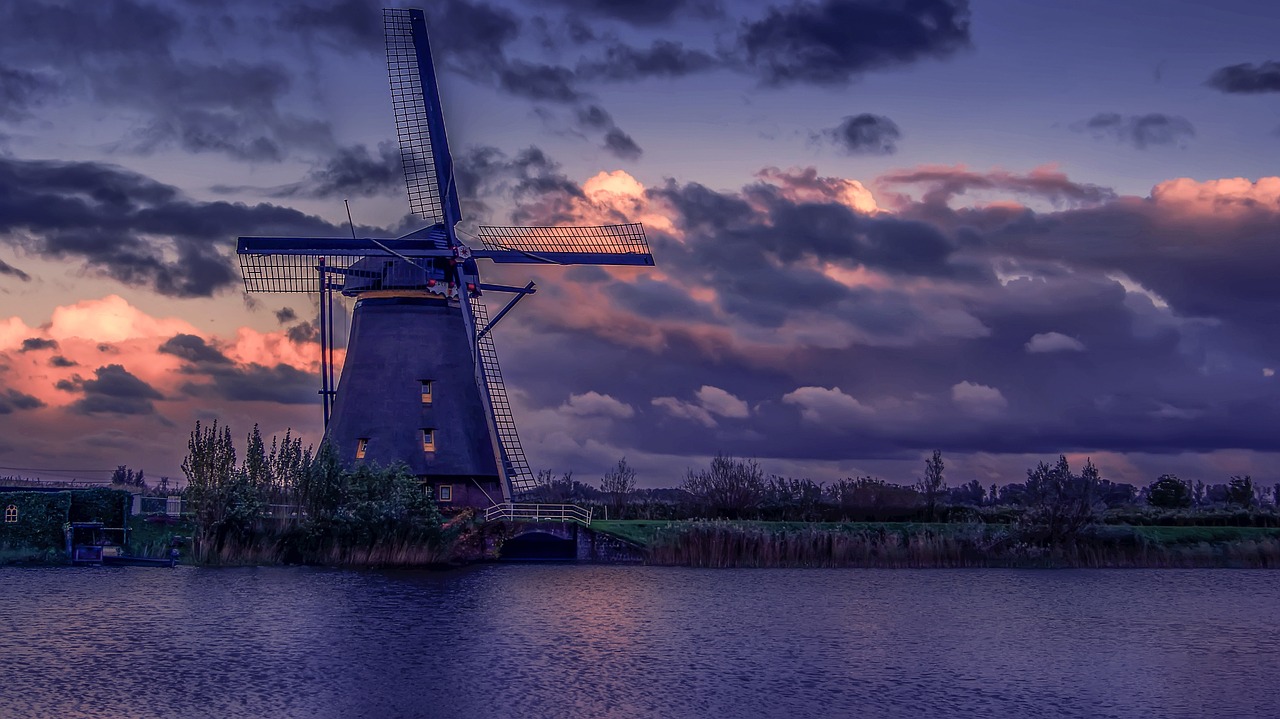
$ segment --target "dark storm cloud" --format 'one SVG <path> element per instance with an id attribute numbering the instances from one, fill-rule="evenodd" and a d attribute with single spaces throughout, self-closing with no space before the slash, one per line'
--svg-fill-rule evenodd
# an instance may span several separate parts
<path id="1" fill-rule="evenodd" d="M 28 338 L 23 340 L 20 352 L 24 352 L 37 351 L 51 349 L 56 349 L 60 346 L 56 340 L 40 338 Z"/>
<path id="2" fill-rule="evenodd" d="M 615 41 L 606 47 L 602 58 L 594 60 L 582 60 L 575 69 L 580 77 L 613 81 L 631 81 L 655 77 L 676 78 L 716 68 L 723 64 L 720 59 L 700 50 L 687 48 L 678 41 L 656 40 L 646 49 L 638 48 Z"/>
<path id="3" fill-rule="evenodd" d="M 1181 146 L 1195 136 L 1195 129 L 1189 121 L 1182 117 L 1158 113 L 1124 116 L 1117 113 L 1100 113 L 1087 120 L 1073 125 L 1075 131 L 1088 133 L 1099 139 L 1110 139 L 1142 150 L 1154 146 Z"/>
<path id="4" fill-rule="evenodd" d="M 206 370 L 211 383 L 188 383 L 182 386 L 182 391 L 191 396 L 236 401 L 256 401 L 286 404 L 309 404 L 318 402 L 316 376 L 283 364 L 270 367 L 257 364 L 250 364 L 245 366 L 231 367 L 211 367 Z"/>
<path id="5" fill-rule="evenodd" d="M 616 126 L 610 114 L 598 105 L 590 104 L 577 109 L 577 124 L 585 132 L 604 132 L 604 148 L 616 157 L 626 160 L 634 160 L 640 157 L 643 151 L 635 141 L 626 133 Z"/>
<path id="6" fill-rule="evenodd" d="M 286 334 L 290 341 L 298 344 L 319 343 L 319 330 L 318 323 L 309 321 L 300 323 L 289 328 Z"/>
<path id="7" fill-rule="evenodd" d="M 268 191 L 268 196 L 277 198 L 304 197 L 320 199 L 375 196 L 403 190 L 404 176 L 402 170 L 400 151 L 393 143 L 385 142 L 379 144 L 376 157 L 363 145 L 340 148 L 333 157 L 320 167 L 310 172 L 301 182 Z"/>
<path id="8" fill-rule="evenodd" d="M 31 278 L 29 274 L 0 260 L 0 275 L 5 275 L 15 277 L 24 282 L 30 282 Z"/>
<path id="9" fill-rule="evenodd" d="M 334 48 L 350 53 L 381 53 L 384 29 L 380 9 L 381 3 L 368 0 L 338 0 L 333 2 L 305 3 L 291 3 L 282 13 L 279 31 L 295 33 L 299 32 L 311 34 L 327 39 Z"/>
<path id="10" fill-rule="evenodd" d="M 58 84 L 45 75 L 20 69 L 0 66 L 0 119 L 13 121 L 25 119 L 30 116 L 29 110 L 37 105 L 55 93 Z"/>
<path id="11" fill-rule="evenodd" d="M 607 132 L 604 139 L 604 146 L 609 152 L 620 159 L 629 160 L 637 160 L 642 154 L 642 150 L 636 142 L 626 133 L 615 127 Z"/>
<path id="12" fill-rule="evenodd" d="M 575 13 L 579 13 L 626 22 L 635 25 L 655 25 L 667 23 L 679 15 L 698 17 L 715 17 L 722 13 L 721 3 L 716 0 L 652 0 L 645 2 L 636 2 L 632 0 L 555 0 L 556 3 Z"/>
<path id="13" fill-rule="evenodd" d="M 489 210 L 485 199 L 509 197 L 523 204 L 537 204 L 545 201 L 562 205 L 567 198 L 582 197 L 582 189 L 564 174 L 560 165 L 535 146 L 528 147 L 511 156 L 491 146 L 471 146 L 456 157 L 455 174 L 460 195 L 465 200 L 472 213 L 482 216 Z M 567 210 L 562 207 L 559 214 L 547 213 L 547 217 L 555 216 L 567 221 Z"/>
<path id="14" fill-rule="evenodd" d="M 265 204 L 251 206 L 221 202 L 197 202 L 183 197 L 176 189 L 119 167 L 88 162 L 29 161 L 0 157 L 0 236 L 34 254 L 57 259 L 82 259 L 91 270 L 131 286 L 147 286 L 164 295 L 181 297 L 208 296 L 240 282 L 228 254 L 232 238 L 241 235 L 288 235 L 339 236 L 341 229 L 292 209 Z"/>
<path id="15" fill-rule="evenodd" d="M 1246 63 L 1223 67 L 1214 72 L 1206 83 L 1224 93 L 1251 94 L 1273 92 L 1280 92 L 1280 61 L 1265 61 L 1257 65 Z"/>
<path id="16" fill-rule="evenodd" d="M 61 355 L 56 355 L 50 358 L 49 363 L 50 367 L 63 368 L 78 366 L 77 363 Z"/>
<path id="17" fill-rule="evenodd" d="M 297 319 L 297 313 L 290 307 L 285 307 L 275 312 L 276 317 L 278 322 L 283 325 L 293 321 Z"/>
<path id="18" fill-rule="evenodd" d="M 157 348 L 160 353 L 172 355 L 193 363 L 220 364 L 228 364 L 232 361 L 218 350 L 208 345 L 202 337 L 188 334 L 178 334 L 167 340 Z"/>
<path id="19" fill-rule="evenodd" d="M 888 155 L 896 151 L 896 143 L 901 137 L 901 132 L 897 124 L 887 117 L 864 113 L 854 116 L 846 116 L 838 126 L 820 131 L 817 137 L 834 145 L 846 154 Z"/>
<path id="20" fill-rule="evenodd" d="M 184 19 L 194 27 L 201 22 L 165 7 L 126 1 L 106 3 L 78 3 L 73 6 L 36 3 L 9 3 L 0 8 L 0 62 L 42 67 L 41 86 L 56 84 L 67 98 L 88 97 L 98 104 L 138 112 L 139 124 L 112 146 L 126 152 L 147 153 L 174 146 L 189 152 L 214 152 L 245 160 L 281 160 L 289 147 L 327 147 L 333 142 L 327 124 L 283 111 L 281 100 L 290 88 L 290 78 L 281 66 L 263 63 L 246 64 L 237 60 L 195 61 L 183 54 L 191 51 L 183 42 Z"/>
<path id="21" fill-rule="evenodd" d="M 128 415 L 148 415 L 155 414 L 154 400 L 164 399 L 159 392 L 117 363 L 95 369 L 96 379 L 84 380 L 77 376 L 73 382 L 62 380 L 56 385 L 60 389 L 84 394 L 70 406 L 74 412 L 84 414 L 112 413 Z"/>
<path id="22" fill-rule="evenodd" d="M 31 395 L 30 395 L 11 388 L 0 391 L 0 415 L 7 415 L 19 410 L 28 410 L 47 406 L 43 401 Z"/>
<path id="23" fill-rule="evenodd" d="M 970 45 L 968 3 L 964 0 L 822 0 L 818 2 L 795 2 L 789 5 L 771 7 L 762 19 L 744 24 L 739 41 L 744 51 L 747 64 L 757 72 L 765 83 L 773 85 L 804 83 L 831 85 L 843 84 L 868 71 L 910 63 L 925 58 L 945 58 Z"/>

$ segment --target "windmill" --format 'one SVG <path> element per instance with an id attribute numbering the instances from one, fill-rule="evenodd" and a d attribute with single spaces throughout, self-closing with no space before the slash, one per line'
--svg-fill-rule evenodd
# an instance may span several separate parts
<path id="1" fill-rule="evenodd" d="M 385 9 L 383 13 L 392 100 L 411 210 L 426 223 L 423 228 L 399 238 L 349 238 L 240 237 L 237 246 L 246 292 L 292 292 L 318 295 L 321 356 L 320 381 L 326 439 L 344 462 L 403 462 L 432 489 L 443 506 L 485 506 L 515 499 L 533 489 L 534 482 L 518 436 L 494 346 L 492 329 L 522 298 L 535 292 L 534 282 L 518 287 L 482 283 L 476 261 L 554 265 L 654 265 L 641 224 L 588 227 L 479 227 L 480 248 L 462 243 L 455 228 L 461 213 L 423 12 L 416 9 Z M 355 299 L 346 354 L 339 381 L 334 381 L 333 293 Z M 510 300 L 490 319 L 480 292 L 510 293 Z"/>

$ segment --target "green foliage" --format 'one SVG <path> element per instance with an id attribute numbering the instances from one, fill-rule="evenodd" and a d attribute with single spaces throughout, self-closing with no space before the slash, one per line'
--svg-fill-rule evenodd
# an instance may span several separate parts
<path id="1" fill-rule="evenodd" d="M 1147 500 L 1152 506 L 1169 509 L 1190 507 L 1193 499 L 1191 486 L 1174 475 L 1164 474 L 1147 488 Z"/>
<path id="2" fill-rule="evenodd" d="M 1231 477 L 1226 487 L 1226 502 L 1241 507 L 1252 507 L 1255 502 L 1255 489 L 1253 481 L 1250 475 L 1237 475 Z"/>
<path id="3" fill-rule="evenodd" d="M 238 464 L 230 430 L 215 423 L 211 426 L 195 425 L 183 465 L 189 484 L 186 497 L 194 508 L 200 558 L 204 561 L 233 561 L 247 557 L 263 558 L 288 556 L 297 561 L 354 561 L 350 549 L 362 546 L 364 562 L 376 556 L 389 559 L 419 556 L 414 547 L 441 544 L 443 520 L 431 495 L 403 464 L 384 469 L 368 463 L 346 468 L 326 442 L 315 456 L 287 432 L 282 440 L 273 437 L 269 449 L 257 425 L 247 437 L 243 461 Z M 279 513 L 270 512 L 271 504 L 286 505 Z"/>
<path id="4" fill-rule="evenodd" d="M 0 522 L 0 548 L 28 550 L 42 550 L 52 548 L 61 548 L 64 544 L 64 525 L 69 521 L 72 502 L 72 493 L 68 491 L 58 492 L 0 492 L 0 513 L 12 505 L 18 510 L 18 522 Z"/>

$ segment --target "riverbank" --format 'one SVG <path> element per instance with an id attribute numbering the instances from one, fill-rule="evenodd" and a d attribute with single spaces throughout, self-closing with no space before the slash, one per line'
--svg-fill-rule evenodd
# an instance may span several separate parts
<path id="1" fill-rule="evenodd" d="M 671 522 L 615 521 L 593 523 L 593 527 L 625 538 L 644 547 L 647 564 L 714 568 L 753 567 L 959 568 L 968 567 L 1188 568 L 1211 567 L 1252 568 L 1280 568 L 1280 529 L 1252 527 L 1175 527 L 1102 525 L 1090 527 L 1072 539 L 1051 545 L 1026 540 L 1035 534 L 1010 525 L 902 523 L 830 523 L 701 521 Z"/>

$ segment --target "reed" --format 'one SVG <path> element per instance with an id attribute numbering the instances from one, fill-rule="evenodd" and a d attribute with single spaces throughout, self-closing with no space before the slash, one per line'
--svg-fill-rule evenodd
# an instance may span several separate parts
<path id="1" fill-rule="evenodd" d="M 700 567 L 860 567 L 905 568 L 1027 567 L 1205 567 L 1280 568 L 1280 539 L 1270 538 L 1172 544 L 1156 543 L 1130 530 L 1087 531 L 1068 543 L 1049 545 L 1027 542 L 1010 529 L 988 525 L 952 526 L 945 531 L 909 525 L 902 529 L 844 529 L 837 527 L 774 527 L 723 521 L 699 521 L 669 525 L 653 534 L 646 560 L 649 564 Z"/>

